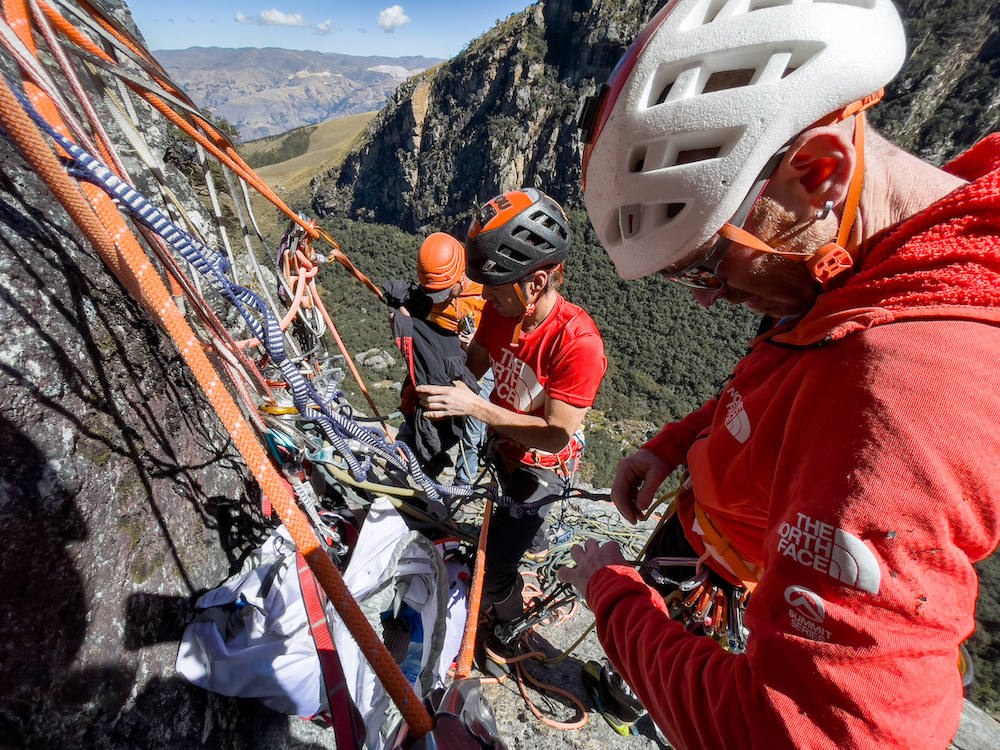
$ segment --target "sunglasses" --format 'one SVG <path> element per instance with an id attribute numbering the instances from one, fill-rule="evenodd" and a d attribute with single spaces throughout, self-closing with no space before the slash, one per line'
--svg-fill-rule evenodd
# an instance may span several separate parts
<path id="1" fill-rule="evenodd" d="M 718 274 L 718 268 L 731 247 L 734 239 L 740 240 L 751 236 L 742 229 L 750 212 L 764 191 L 772 174 L 788 150 L 787 146 L 781 149 L 770 158 L 761 171 L 750 190 L 731 219 L 718 232 L 715 240 L 694 263 L 675 271 L 660 271 L 662 277 L 692 289 L 716 291 L 725 286 L 725 282 Z"/>

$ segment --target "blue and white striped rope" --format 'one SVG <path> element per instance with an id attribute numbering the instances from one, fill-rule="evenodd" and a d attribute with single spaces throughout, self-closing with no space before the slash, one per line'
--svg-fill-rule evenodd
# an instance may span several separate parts
<path id="1" fill-rule="evenodd" d="M 294 404 L 300 413 L 315 422 L 325 437 L 346 462 L 354 478 L 360 481 L 366 478 L 371 467 L 371 458 L 367 455 L 360 461 L 346 442 L 352 438 L 367 446 L 371 452 L 411 476 L 432 500 L 440 500 L 440 495 L 465 496 L 472 493 L 466 488 L 441 486 L 425 475 L 408 446 L 388 440 L 382 430 L 363 426 L 330 408 L 286 354 L 284 337 L 276 317 L 261 297 L 251 290 L 233 283 L 225 275 L 230 265 L 224 257 L 178 227 L 133 187 L 111 172 L 104 164 L 50 126 L 15 87 L 11 88 L 30 117 L 71 156 L 68 172 L 78 179 L 85 179 L 100 187 L 123 206 L 138 220 L 160 236 L 183 258 L 208 279 L 212 288 L 234 305 L 254 335 L 263 345 L 272 361 L 280 370 L 288 383 Z M 399 454 L 400 450 L 406 457 L 405 461 Z"/>

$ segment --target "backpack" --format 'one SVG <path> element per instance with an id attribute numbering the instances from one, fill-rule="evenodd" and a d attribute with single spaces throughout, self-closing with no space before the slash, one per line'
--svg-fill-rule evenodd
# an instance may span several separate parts
<path id="1" fill-rule="evenodd" d="M 293 543 L 286 529 L 280 525 L 261 546 L 251 553 L 240 572 L 196 600 L 196 616 L 183 633 L 176 660 L 176 671 L 195 685 L 224 695 L 255 698 L 274 710 L 331 724 L 336 733 L 337 748 L 382 748 L 400 721 L 400 714 Z M 379 497 L 372 504 L 344 574 L 345 583 L 376 632 L 384 641 L 421 698 L 448 682 L 448 670 L 460 647 L 465 623 L 467 566 L 454 561 L 445 563 L 442 548 L 408 527 L 388 500 Z"/>

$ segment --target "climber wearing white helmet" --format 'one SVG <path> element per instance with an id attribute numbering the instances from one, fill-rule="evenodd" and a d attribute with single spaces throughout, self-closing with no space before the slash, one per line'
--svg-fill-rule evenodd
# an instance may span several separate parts
<path id="1" fill-rule="evenodd" d="M 941 169 L 903 151 L 866 125 L 864 115 L 905 61 L 905 33 L 889 0 L 675 0 L 647 25 L 582 114 L 584 200 L 598 236 L 624 279 L 658 273 L 687 286 L 706 307 L 720 299 L 764 313 L 769 324 L 716 396 L 620 463 L 611 499 L 633 523 L 673 469 L 687 466 L 675 513 L 659 536 L 699 559 L 692 583 L 666 604 L 612 543 L 573 549 L 576 566 L 559 572 L 586 595 L 608 657 L 676 748 L 885 747 L 946 748 L 963 710 L 959 646 L 973 632 L 977 584 L 973 563 L 991 554 L 1000 537 L 1000 200 L 1000 135 L 993 134 Z M 596 685 L 607 693 L 607 672 Z"/>

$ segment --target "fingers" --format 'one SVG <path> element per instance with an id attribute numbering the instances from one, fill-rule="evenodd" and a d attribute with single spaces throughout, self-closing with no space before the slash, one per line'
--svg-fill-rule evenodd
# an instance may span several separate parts
<path id="1" fill-rule="evenodd" d="M 635 502 L 635 506 L 641 516 L 651 505 L 660 486 L 666 478 L 669 473 L 653 466 L 647 473 L 644 478 L 641 488 L 636 495 Z"/>
<path id="2" fill-rule="evenodd" d="M 417 393 L 421 395 L 441 395 L 446 393 L 451 390 L 453 386 L 427 385 L 418 385 L 416 388 Z"/>
<path id="3" fill-rule="evenodd" d="M 612 489 L 611 498 L 621 514 L 629 523 L 635 523 L 638 515 L 638 509 L 635 504 L 636 495 L 642 480 L 643 474 L 634 455 L 622 461 L 617 469 Z"/>
<path id="4" fill-rule="evenodd" d="M 599 570 L 610 565 L 623 564 L 624 560 L 619 545 L 613 541 L 602 544 L 593 539 L 588 539 L 581 545 L 574 546 L 570 550 L 570 555 L 576 564 L 575 567 L 563 566 L 556 572 L 559 579 L 574 586 L 585 596 L 591 577 Z"/>
<path id="5" fill-rule="evenodd" d="M 458 416 L 462 416 L 466 413 L 462 408 L 461 401 L 456 399 L 456 388 L 452 386 L 438 386 L 424 385 L 416 388 L 420 402 L 425 410 L 425 415 L 432 420 Z"/>
<path id="6" fill-rule="evenodd" d="M 585 581 L 581 580 L 580 572 L 576 567 L 564 566 L 557 571 L 557 577 L 563 582 L 573 586 L 585 595 Z"/>
<path id="7" fill-rule="evenodd" d="M 616 473 L 611 498 L 625 519 L 634 525 L 642 516 L 644 511 L 651 505 L 660 486 L 669 474 L 671 469 L 664 461 L 650 451 L 641 449 L 621 462 Z"/>

